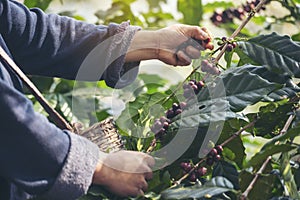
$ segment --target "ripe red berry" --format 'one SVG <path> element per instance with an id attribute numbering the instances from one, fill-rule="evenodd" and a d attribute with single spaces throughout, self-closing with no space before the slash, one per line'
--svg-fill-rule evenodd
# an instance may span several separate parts
<path id="1" fill-rule="evenodd" d="M 232 44 L 228 44 L 226 48 L 227 53 L 228 52 L 231 52 L 233 49 L 234 48 Z"/>
<path id="2" fill-rule="evenodd" d="M 204 176 L 207 172 L 207 168 L 205 167 L 200 167 L 197 171 L 197 173 L 199 177 Z"/>
<path id="3" fill-rule="evenodd" d="M 194 91 L 196 92 L 198 89 L 197 84 L 196 86 L 195 84 L 191 86 Z"/>
<path id="4" fill-rule="evenodd" d="M 220 155 L 216 155 L 214 158 L 214 162 L 215 161 L 217 162 L 221 160 L 221 156 Z"/>
<path id="5" fill-rule="evenodd" d="M 189 179 L 191 182 L 195 182 L 197 179 L 197 177 L 195 173 L 191 173 L 189 177 Z"/>
<path id="6" fill-rule="evenodd" d="M 182 109 L 177 109 L 175 112 L 176 116 L 177 115 L 182 113 Z"/>
<path id="7" fill-rule="evenodd" d="M 163 128 L 166 129 L 168 129 L 169 125 L 169 123 L 168 122 L 164 122 L 163 124 Z"/>
<path id="8" fill-rule="evenodd" d="M 188 162 L 182 162 L 180 165 L 180 166 L 185 172 L 189 172 L 192 168 L 191 164 Z"/>
<path id="9" fill-rule="evenodd" d="M 200 81 L 196 83 L 198 87 L 198 89 L 199 89 L 203 88 L 205 84 L 204 83 L 203 81 Z"/>
<path id="10" fill-rule="evenodd" d="M 218 145 L 214 148 L 217 150 L 218 154 L 221 154 L 223 151 L 223 147 L 220 145 Z"/>
<path id="11" fill-rule="evenodd" d="M 218 155 L 218 153 L 217 149 L 213 148 L 209 153 L 210 156 L 213 157 L 217 155 Z"/>
<path id="12" fill-rule="evenodd" d="M 174 112 L 179 108 L 179 105 L 177 103 L 173 103 L 172 108 Z"/>
<path id="13" fill-rule="evenodd" d="M 235 42 L 232 43 L 233 48 L 236 48 L 237 47 L 237 43 Z"/>
<path id="14" fill-rule="evenodd" d="M 169 120 L 170 119 L 174 117 L 175 115 L 174 111 L 171 109 L 169 109 L 168 111 L 167 109 L 166 116 Z"/>

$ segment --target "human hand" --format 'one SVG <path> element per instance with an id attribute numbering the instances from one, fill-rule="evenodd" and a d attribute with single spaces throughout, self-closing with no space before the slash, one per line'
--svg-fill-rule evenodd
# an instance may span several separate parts
<path id="1" fill-rule="evenodd" d="M 152 172 L 151 167 L 153 167 L 155 163 L 154 158 L 146 154 L 140 152 L 128 151 L 120 151 L 115 153 L 105 154 L 103 153 L 98 164 L 94 173 L 93 180 L 93 184 L 98 184 L 103 186 L 111 192 L 117 195 L 122 197 L 129 196 L 139 196 L 144 194 L 148 187 L 147 180 L 150 180 L 152 177 Z"/>
<path id="2" fill-rule="evenodd" d="M 158 30 L 158 47 L 157 58 L 162 61 L 168 64 L 176 66 L 182 66 L 189 65 L 192 59 L 196 59 L 200 57 L 200 51 L 206 49 L 213 49 L 212 38 L 211 34 L 209 32 L 206 28 L 201 28 L 197 26 L 193 26 L 180 24 L 178 25 L 173 25 L 169 27 Z M 181 45 L 186 44 L 187 45 Z"/>
<path id="3" fill-rule="evenodd" d="M 212 36 L 206 28 L 201 28 L 197 26 L 192 26 L 188 25 L 178 24 L 154 31 L 145 31 L 143 30 L 136 33 L 125 57 L 127 63 L 128 62 L 145 60 L 154 59 L 158 59 L 170 65 L 179 66 L 185 66 L 190 64 L 192 59 L 196 59 L 200 57 L 200 51 L 206 49 L 213 49 Z"/>

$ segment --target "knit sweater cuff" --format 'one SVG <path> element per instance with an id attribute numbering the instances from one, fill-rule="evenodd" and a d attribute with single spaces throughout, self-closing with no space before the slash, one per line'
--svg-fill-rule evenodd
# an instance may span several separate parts
<path id="1" fill-rule="evenodd" d="M 82 137 L 72 133 L 69 133 L 71 143 L 70 150 L 63 167 L 53 186 L 51 188 L 43 197 L 46 199 L 65 200 L 74 200 L 87 193 L 87 191 L 92 182 L 93 174 L 99 159 L 99 150 L 97 145 Z"/>

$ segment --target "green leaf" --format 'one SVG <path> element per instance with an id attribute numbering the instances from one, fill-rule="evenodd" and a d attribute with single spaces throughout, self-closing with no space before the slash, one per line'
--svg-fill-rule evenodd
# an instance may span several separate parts
<path id="1" fill-rule="evenodd" d="M 188 187 L 184 187 L 180 186 L 176 188 L 170 188 L 162 192 L 162 197 L 165 199 L 186 199 L 191 198 L 195 199 L 205 197 L 210 197 L 224 193 L 224 192 L 233 191 L 233 186 L 231 182 L 225 178 L 223 177 L 214 177 L 203 185 L 197 185 Z"/>
<path id="2" fill-rule="evenodd" d="M 300 199 L 300 195 L 298 193 L 297 186 L 294 179 L 294 176 L 291 169 L 290 162 L 290 157 L 288 153 L 283 153 L 281 159 L 281 174 L 283 178 L 285 187 L 286 187 L 289 195 L 292 199 Z"/>
<path id="3" fill-rule="evenodd" d="M 46 10 L 51 2 L 53 1 L 51 0 L 25 0 L 24 3 L 28 8 L 32 8 L 37 7 L 43 10 Z"/>
<path id="4" fill-rule="evenodd" d="M 295 147 L 287 144 L 281 144 L 277 145 L 272 145 L 265 148 L 262 148 L 261 151 L 260 151 L 252 157 L 248 163 L 249 166 L 259 166 L 266 160 L 268 156 L 270 156 L 274 155 L 278 153 L 288 152 L 294 149 L 295 149 Z"/>
<path id="5" fill-rule="evenodd" d="M 263 147 L 264 148 L 272 148 L 276 143 L 281 142 L 285 142 L 286 140 L 291 139 L 291 140 L 298 136 L 300 136 L 300 127 L 296 127 L 296 128 L 289 129 L 285 134 L 279 135 L 273 138 L 272 139 L 272 140 L 266 143 Z"/>
<path id="6" fill-rule="evenodd" d="M 243 163 L 246 157 L 245 149 L 242 139 L 241 141 L 241 137 L 237 137 L 229 143 L 224 147 L 223 156 L 235 162 L 236 163 L 238 167 L 243 168 Z M 235 119 L 234 119 L 232 120 L 226 121 L 222 130 L 222 132 L 219 138 L 218 143 L 219 144 L 223 143 L 226 140 L 230 137 L 232 136 L 232 134 L 239 130 L 241 127 L 241 125 L 237 125 L 239 126 L 233 128 L 230 123 L 232 122 L 230 121 L 240 121 Z"/>
<path id="7" fill-rule="evenodd" d="M 126 107 L 118 118 L 116 122 L 118 127 L 124 132 L 127 132 L 129 135 L 136 132 L 138 127 L 138 126 L 143 127 L 147 124 L 138 124 L 138 122 L 145 122 L 151 117 L 157 118 L 163 115 L 164 115 L 164 109 L 161 105 L 162 101 L 167 97 L 167 95 L 163 93 L 157 93 L 149 94 L 145 93 L 147 94 L 142 94 L 138 96 L 135 100 L 130 102 L 126 104 Z"/>
<path id="8" fill-rule="evenodd" d="M 231 67 L 232 60 L 233 56 L 233 52 L 225 52 L 225 54 L 224 58 L 227 64 L 226 63 L 226 67 L 227 69 Z"/>
<path id="9" fill-rule="evenodd" d="M 278 134 L 284 125 L 285 121 L 289 118 L 288 113 L 292 112 L 293 104 L 286 103 L 288 104 L 279 105 L 278 103 L 269 103 L 268 105 L 261 107 L 259 113 L 249 114 L 246 116 L 250 119 L 257 119 L 257 121 L 255 124 L 255 128 L 253 128 L 253 133 L 257 136 L 261 136 L 267 138 L 273 137 L 274 135 Z"/>
<path id="10" fill-rule="evenodd" d="M 275 175 L 267 174 L 261 174 L 254 185 L 254 186 L 248 196 L 248 199 L 263 200 L 270 199 L 272 196 L 272 191 L 274 188 L 274 183 L 276 179 L 276 177 Z M 239 179 L 240 179 L 241 191 L 245 191 L 253 179 L 255 175 L 254 175 L 247 171 L 243 170 L 240 174 Z"/>
<path id="11" fill-rule="evenodd" d="M 265 65 L 269 66 L 271 71 L 282 74 L 287 74 L 290 76 L 300 77 L 300 68 L 299 70 L 300 62 L 300 56 L 299 58 L 300 50 L 300 45 L 292 41 L 290 37 L 286 36 L 281 36 L 275 33 L 267 35 L 260 35 L 251 39 L 247 41 L 242 41 L 238 42 L 239 47 L 242 49 L 245 54 L 253 60 L 261 65 Z"/>
<path id="12" fill-rule="evenodd" d="M 221 176 L 226 178 L 233 184 L 234 188 L 234 189 L 238 190 L 240 189 L 239 182 L 239 174 L 235 166 L 228 162 L 221 160 L 214 166 L 212 174 L 212 177 L 216 177 Z"/>
<path id="13" fill-rule="evenodd" d="M 214 100 L 210 100 L 199 102 L 191 106 L 187 109 L 183 111 L 183 112 L 179 117 L 175 118 L 173 123 L 171 125 L 172 128 L 180 128 L 182 129 L 187 128 L 187 129 L 200 127 L 204 127 L 209 126 L 210 123 L 223 121 L 228 119 L 232 119 L 240 116 L 230 110 L 230 106 L 227 100 L 217 99 Z"/>
<path id="14" fill-rule="evenodd" d="M 202 0 L 196 0 L 190 1 L 182 0 L 178 0 L 177 2 L 178 10 L 182 13 L 184 17 L 183 22 L 187 24 L 194 25 L 199 25 L 200 20 L 202 20 L 203 11 L 202 6 Z"/>
<path id="15" fill-rule="evenodd" d="M 294 35 L 293 34 L 292 39 L 295 41 L 300 41 L 300 33 L 298 33 Z"/>
<path id="16" fill-rule="evenodd" d="M 213 1 L 215 2 L 205 4 L 204 7 L 205 12 L 212 12 L 216 10 L 216 8 L 221 8 L 225 9 L 229 8 L 234 7 L 234 4 L 232 2 L 222 1 Z"/>
<path id="17" fill-rule="evenodd" d="M 246 106 L 254 104 L 260 101 L 264 97 L 273 91 L 280 88 L 281 85 L 274 83 L 270 82 L 258 75 L 247 71 L 241 71 L 240 73 L 238 68 L 229 71 L 222 74 L 211 83 L 207 83 L 208 87 L 204 88 L 198 95 L 198 101 L 201 102 L 209 99 L 217 101 L 218 100 L 225 99 L 229 102 L 230 110 L 237 112 L 243 110 Z"/>

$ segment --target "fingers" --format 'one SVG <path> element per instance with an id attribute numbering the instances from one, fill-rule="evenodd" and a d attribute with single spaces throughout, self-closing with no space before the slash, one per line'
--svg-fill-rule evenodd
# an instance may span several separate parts
<path id="1" fill-rule="evenodd" d="M 144 173 L 146 174 L 144 175 L 146 180 L 151 180 L 153 177 L 153 173 L 151 172 L 146 172 L 148 173 Z"/>
<path id="2" fill-rule="evenodd" d="M 200 51 L 192 46 L 188 46 L 185 50 L 185 51 L 190 58 L 192 59 L 196 59 L 200 57 Z"/>
<path id="3" fill-rule="evenodd" d="M 155 163 L 155 159 L 151 156 L 147 154 L 143 154 L 145 155 L 145 158 L 144 159 L 147 164 L 150 168 L 154 167 Z"/>
<path id="4" fill-rule="evenodd" d="M 191 64 L 192 61 L 190 57 L 187 55 L 186 54 L 184 51 L 180 50 L 179 50 L 176 55 L 177 57 L 178 65 L 181 66 L 185 66 Z"/>

